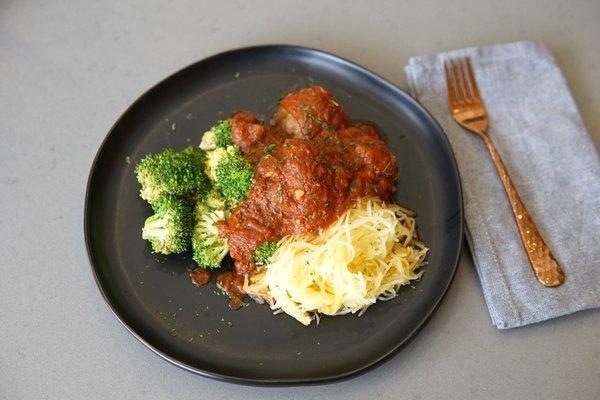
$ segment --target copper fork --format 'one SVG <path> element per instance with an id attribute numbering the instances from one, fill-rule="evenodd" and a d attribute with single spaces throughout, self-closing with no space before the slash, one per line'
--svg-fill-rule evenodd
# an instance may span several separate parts
<path id="1" fill-rule="evenodd" d="M 489 123 L 485 107 L 481 98 L 471 64 L 470 58 L 449 59 L 444 62 L 445 73 L 450 111 L 455 121 L 464 128 L 478 135 L 484 142 L 492 159 L 500 177 L 511 205 L 517 226 L 527 254 L 536 277 L 544 285 L 550 287 L 559 286 L 564 282 L 565 274 L 546 244 L 531 218 L 510 178 L 507 170 L 487 132 Z"/>

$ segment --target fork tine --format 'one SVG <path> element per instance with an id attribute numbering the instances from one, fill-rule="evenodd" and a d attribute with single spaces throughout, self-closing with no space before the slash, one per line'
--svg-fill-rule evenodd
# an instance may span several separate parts
<path id="1" fill-rule="evenodd" d="M 470 103 L 473 99 L 473 95 L 471 89 L 471 83 L 469 79 L 466 74 L 466 57 L 457 59 L 457 63 L 460 73 L 461 80 L 463 83 L 465 98 L 466 102 Z"/>
<path id="2" fill-rule="evenodd" d="M 467 99 L 463 78 L 460 72 L 460 66 L 457 60 L 451 59 L 452 72 L 454 77 L 455 85 L 457 89 L 457 99 L 459 104 L 465 104 Z"/>
<path id="3" fill-rule="evenodd" d="M 451 73 L 448 61 L 444 59 L 444 70 L 447 89 L 448 99 L 451 110 L 456 107 L 456 99 L 457 97 L 454 85 L 456 84 Z"/>
<path id="4" fill-rule="evenodd" d="M 478 88 L 477 82 L 474 75 L 471 62 L 470 57 L 466 57 L 465 59 L 470 83 L 471 85 L 472 92 L 474 97 L 477 101 L 481 102 L 481 97 Z"/>

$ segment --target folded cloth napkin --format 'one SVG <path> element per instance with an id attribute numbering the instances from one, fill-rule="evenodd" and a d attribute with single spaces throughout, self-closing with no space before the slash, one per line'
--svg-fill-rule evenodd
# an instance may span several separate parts
<path id="1" fill-rule="evenodd" d="M 530 41 L 479 48 L 470 48 L 433 55 L 418 56 L 410 59 L 406 72 L 414 95 L 434 116 L 445 130 L 454 151 L 462 181 L 467 237 L 493 324 L 501 329 L 518 327 L 586 309 L 600 307 L 600 161 L 561 72 L 548 50 L 540 44 Z M 479 88 L 490 119 L 489 134 L 496 146 L 522 199 L 546 242 L 565 271 L 566 279 L 562 286 L 554 288 L 545 287 L 536 280 L 521 241 L 508 200 L 499 177 L 481 139 L 459 127 L 449 113 L 443 68 L 443 59 L 467 55 L 471 57 Z"/>

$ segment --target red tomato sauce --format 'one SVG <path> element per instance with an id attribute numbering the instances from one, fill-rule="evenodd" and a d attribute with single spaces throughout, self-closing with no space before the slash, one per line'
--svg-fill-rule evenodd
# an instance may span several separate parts
<path id="1" fill-rule="evenodd" d="M 330 225 L 359 198 L 365 196 L 376 196 L 387 201 L 392 191 L 397 174 L 397 166 L 395 156 L 391 154 L 375 127 L 365 124 L 351 124 L 345 110 L 336 102 L 328 91 L 319 86 L 312 86 L 289 94 L 283 98 L 271 124 L 261 124 L 251 113 L 243 112 L 231 116 L 233 143 L 240 146 L 245 157 L 255 168 L 254 184 L 248 195 L 232 212 L 228 220 L 220 223 L 218 227 L 221 235 L 228 238 L 230 254 L 235 261 L 235 271 L 239 276 L 253 271 L 256 267 L 253 261 L 254 250 L 265 241 L 277 240 L 287 235 L 316 232 Z M 226 287 L 233 287 L 235 278 L 225 274 L 222 279 Z"/>
<path id="2" fill-rule="evenodd" d="M 210 271 L 207 270 L 202 268 L 197 268 L 191 269 L 191 267 L 188 271 L 190 277 L 193 283 L 198 286 L 202 286 L 210 281 L 211 275 Z"/>

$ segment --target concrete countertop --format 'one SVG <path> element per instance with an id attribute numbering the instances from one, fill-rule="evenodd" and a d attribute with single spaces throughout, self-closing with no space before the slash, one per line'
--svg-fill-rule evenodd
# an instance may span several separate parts
<path id="1" fill-rule="evenodd" d="M 266 43 L 289 43 L 324 49 L 359 63 L 400 86 L 407 87 L 403 69 L 411 55 L 464 47 L 530 39 L 542 41 L 550 48 L 564 72 L 597 149 L 600 145 L 600 54 L 598 50 L 600 6 L 599 1 L 472 1 L 332 2 L 268 1 L 170 2 L 149 0 L 133 2 L 59 1 L 50 2 L 6 1 L 0 3 L 0 268 L 0 348 L 0 398 L 5 399 L 198 399 L 426 399 L 439 398 L 598 399 L 600 392 L 600 311 L 588 311 L 520 329 L 500 332 L 491 325 L 469 251 L 465 249 L 456 279 L 438 312 L 411 343 L 388 362 L 352 380 L 317 386 L 284 388 L 246 387 L 197 377 L 162 360 L 133 338 L 119 323 L 104 302 L 90 272 L 82 232 L 85 183 L 94 154 L 113 122 L 147 88 L 180 68 L 212 54 L 233 48 Z"/>

